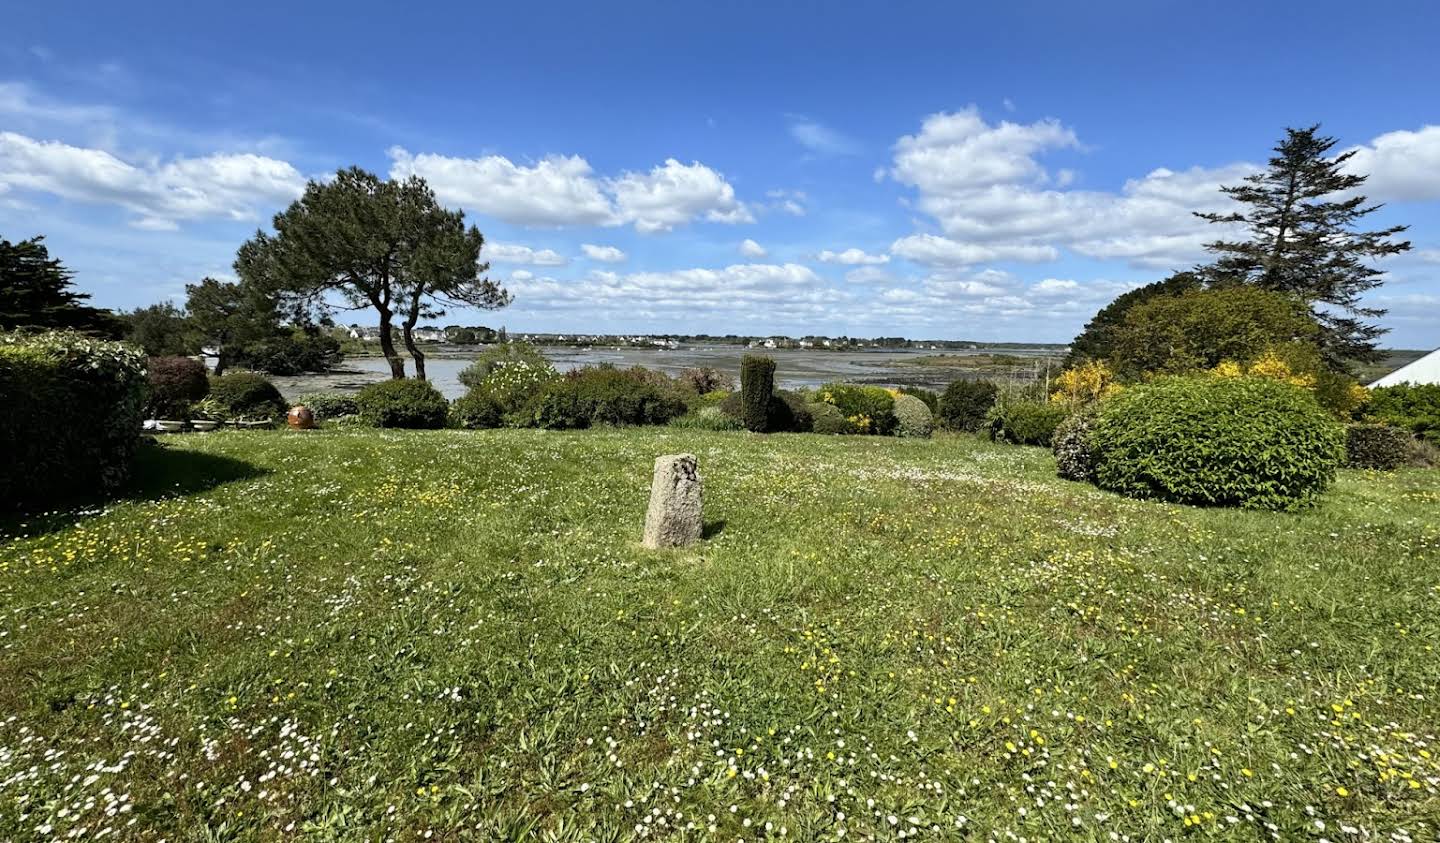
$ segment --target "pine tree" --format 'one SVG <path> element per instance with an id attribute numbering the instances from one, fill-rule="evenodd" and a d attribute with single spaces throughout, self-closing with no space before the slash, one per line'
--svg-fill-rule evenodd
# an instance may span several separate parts
<path id="1" fill-rule="evenodd" d="M 1244 282 L 1296 296 L 1307 303 L 1323 328 L 1319 343 L 1327 364 L 1341 367 L 1349 361 L 1375 360 L 1378 354 L 1375 342 L 1386 330 L 1370 322 L 1386 311 L 1361 304 L 1362 294 L 1381 285 L 1381 272 L 1366 261 L 1407 251 L 1411 243 L 1390 239 L 1408 228 L 1398 225 L 1378 231 L 1358 231 L 1355 226 L 1378 208 L 1357 192 L 1368 176 L 1344 171 L 1353 151 L 1327 158 L 1337 139 L 1318 135 L 1319 124 L 1302 129 L 1288 129 L 1265 170 L 1245 179 L 1245 184 L 1221 189 L 1246 208 L 1230 214 L 1198 213 L 1199 217 L 1214 223 L 1240 224 L 1249 231 L 1249 240 L 1219 240 L 1205 247 L 1220 257 L 1203 270 L 1213 283 Z"/>
<path id="2" fill-rule="evenodd" d="M 30 328 L 39 329 L 67 328 L 108 337 L 118 337 L 124 328 L 113 313 L 84 304 L 91 297 L 73 289 L 73 274 L 58 260 L 50 257 L 42 236 L 14 243 L 0 238 L 0 329 Z"/>

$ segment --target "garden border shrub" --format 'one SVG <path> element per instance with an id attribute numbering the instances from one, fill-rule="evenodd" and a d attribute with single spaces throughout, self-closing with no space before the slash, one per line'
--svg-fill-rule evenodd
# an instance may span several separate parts
<path id="1" fill-rule="evenodd" d="M 149 418 L 182 419 L 187 417 L 192 404 L 206 397 L 210 389 L 207 367 L 201 362 L 186 356 L 158 356 L 149 358 L 146 365 L 148 392 L 145 411 Z"/>
<path id="2" fill-rule="evenodd" d="M 388 380 L 367 386 L 359 392 L 356 399 L 361 418 L 373 427 L 411 429 L 436 429 L 445 427 L 449 412 L 449 403 L 437 389 L 427 381 L 412 378 Z"/>
<path id="3" fill-rule="evenodd" d="M 342 417 L 360 415 L 355 393 L 328 391 L 307 394 L 299 397 L 295 403 L 309 408 L 317 420 L 325 421 L 334 420 Z"/>
<path id="4" fill-rule="evenodd" d="M 932 434 L 934 426 L 933 415 L 923 399 L 917 396 L 903 393 L 894 399 L 893 412 L 897 420 L 896 432 L 900 437 L 917 438 L 929 438 Z"/>
<path id="5" fill-rule="evenodd" d="M 1383 424 L 1351 424 L 1346 426 L 1346 466 L 1350 468 L 1379 470 L 1386 471 L 1398 469 L 1409 462 L 1412 449 L 1412 436 L 1407 430 Z"/>
<path id="6" fill-rule="evenodd" d="M 284 415 L 288 408 L 283 396 L 270 380 L 257 373 L 236 371 L 210 378 L 210 397 L 226 411 L 232 419 L 263 419 L 274 420 Z"/>
<path id="7" fill-rule="evenodd" d="M 145 355 L 127 344 L 95 339 L 75 332 L 59 331 L 36 334 L 0 333 L 0 418 L 0 453 L 7 464 L 0 473 L 0 508 L 29 510 L 114 493 L 129 480 L 134 454 L 141 440 L 141 425 L 147 390 Z"/>
<path id="8" fill-rule="evenodd" d="M 746 429 L 755 432 L 765 432 L 769 431 L 770 407 L 774 390 L 774 375 L 776 364 L 772 358 L 758 355 L 746 355 L 742 358 L 741 375 L 741 420 Z"/>
<path id="9" fill-rule="evenodd" d="M 1070 413 L 1069 408 L 1059 403 L 1034 400 L 1014 400 L 997 403 L 986 415 L 985 430 L 992 441 L 1031 446 L 1051 447 L 1055 432 L 1059 425 Z"/>
<path id="10" fill-rule="evenodd" d="M 1057 464 L 1057 475 L 1063 479 L 1082 482 L 1093 481 L 1095 472 L 1095 456 L 1090 441 L 1090 437 L 1097 411 L 1093 409 L 1086 409 L 1072 414 L 1060 422 L 1052 435 L 1052 448 Z"/>
<path id="11" fill-rule="evenodd" d="M 938 404 L 937 416 L 941 424 L 948 429 L 963 431 L 979 431 L 984 424 L 988 413 L 998 399 L 998 388 L 994 383 L 984 380 L 961 379 L 952 381 L 941 395 Z"/>

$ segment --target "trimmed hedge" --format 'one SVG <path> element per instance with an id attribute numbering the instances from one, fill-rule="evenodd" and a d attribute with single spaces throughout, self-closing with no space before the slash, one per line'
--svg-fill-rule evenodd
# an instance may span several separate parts
<path id="1" fill-rule="evenodd" d="M 1095 472 L 1095 457 L 1090 442 L 1090 435 L 1095 416 L 1094 411 L 1082 411 L 1070 415 L 1057 426 L 1052 437 L 1052 448 L 1057 464 L 1057 475 L 1063 479 L 1085 482 L 1093 481 Z"/>
<path id="2" fill-rule="evenodd" d="M 979 431 L 984 424 L 990 410 L 996 403 L 998 392 L 996 385 L 988 381 L 972 380 L 956 380 L 949 384 L 939 399 L 937 413 L 940 423 L 948 429 L 963 431 Z"/>
<path id="3" fill-rule="evenodd" d="M 356 399 L 360 417 L 369 425 L 382 428 L 435 429 L 445 427 L 450 405 L 440 392 L 426 381 L 406 378 L 389 380 L 367 386 L 359 392 Z"/>
<path id="4" fill-rule="evenodd" d="M 899 436 L 914 438 L 929 438 L 933 432 L 934 422 L 930 409 L 920 397 L 907 394 L 902 394 L 894 399 L 893 411 L 897 421 L 897 432 Z"/>
<path id="5" fill-rule="evenodd" d="M 858 434 L 889 435 L 895 432 L 898 422 L 895 413 L 895 397 L 887 390 L 880 387 L 834 383 L 823 386 L 814 393 L 820 401 L 836 406 L 855 427 Z"/>
<path id="6" fill-rule="evenodd" d="M 1098 486 L 1133 497 L 1192 504 L 1290 510 L 1313 502 L 1329 485 L 1344 457 L 1344 431 L 1304 388 L 1265 378 L 1164 377 L 1129 389 L 1104 402 L 1089 439 L 1096 458 L 1095 480 Z"/>
<path id="7" fill-rule="evenodd" d="M 232 419 L 263 419 L 274 420 L 284 415 L 288 408 L 279 390 L 267 379 L 260 375 L 247 372 L 235 372 L 210 378 L 210 396 Z"/>
<path id="8" fill-rule="evenodd" d="M 1412 437 L 1406 430 L 1382 424 L 1352 424 L 1346 426 L 1346 467 L 1388 471 L 1403 467 L 1409 460 L 1412 447 Z"/>
<path id="9" fill-rule="evenodd" d="M 0 473 L 0 508 L 29 510 L 115 492 L 129 479 L 133 457 L 139 444 L 147 378 L 144 355 L 126 344 L 99 340 L 67 331 L 28 335 L 0 333 L 0 453 L 5 464 Z"/>
<path id="10" fill-rule="evenodd" d="M 348 416 L 355 416 L 359 414 L 359 408 L 355 394 L 338 392 L 320 392 L 302 396 L 295 402 L 310 409 L 318 421 L 333 420 Z"/>
<path id="11" fill-rule="evenodd" d="M 985 428 L 987 434 L 992 441 L 1023 445 L 1051 447 L 1054 434 L 1058 426 L 1069 414 L 1068 408 L 1056 402 L 1017 400 L 997 404 L 991 408 L 986 417 Z"/>
<path id="12" fill-rule="evenodd" d="M 532 405 L 533 423 L 539 427 L 552 429 L 583 428 L 598 424 L 627 425 L 664 424 L 686 412 L 687 406 L 673 391 L 659 384 L 647 370 L 639 368 L 624 370 L 601 366 L 574 370 L 546 385 Z"/>
<path id="13" fill-rule="evenodd" d="M 501 427 L 504 423 L 504 411 L 498 402 L 488 394 L 481 390 L 472 390 L 465 395 L 451 402 L 448 413 L 449 422 L 452 426 L 467 429 L 489 429 Z"/>
<path id="14" fill-rule="evenodd" d="M 178 356 L 150 357 L 147 363 L 149 396 L 144 410 L 150 418 L 182 419 L 187 417 L 192 404 L 204 398 L 209 392 L 206 365 L 189 357 Z"/>
<path id="15" fill-rule="evenodd" d="M 768 432 L 774 382 L 775 361 L 768 357 L 753 355 L 745 355 L 742 360 L 741 373 L 741 421 L 745 428 L 753 432 Z"/>

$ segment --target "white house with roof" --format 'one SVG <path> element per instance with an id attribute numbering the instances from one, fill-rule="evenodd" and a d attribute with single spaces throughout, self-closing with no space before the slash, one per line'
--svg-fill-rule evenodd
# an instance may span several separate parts
<path id="1" fill-rule="evenodd" d="M 1370 387 L 1385 387 L 1403 384 L 1426 385 L 1440 384 L 1440 349 L 1436 349 L 1428 354 L 1384 376 L 1372 383 Z"/>

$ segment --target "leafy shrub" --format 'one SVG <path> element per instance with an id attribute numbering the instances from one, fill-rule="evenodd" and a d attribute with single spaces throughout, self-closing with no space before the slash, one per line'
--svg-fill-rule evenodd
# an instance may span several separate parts
<path id="1" fill-rule="evenodd" d="M 588 427 L 597 424 L 632 425 L 663 424 L 687 412 L 684 402 L 647 377 L 644 370 L 623 370 L 601 366 L 574 370 L 546 385 L 533 404 L 533 422 L 540 427 L 558 429 Z"/>
<path id="2" fill-rule="evenodd" d="M 432 429 L 445 427 L 450 404 L 428 381 L 407 378 L 388 380 L 367 386 L 358 393 L 356 400 L 361 418 L 371 426 L 383 428 Z"/>
<path id="3" fill-rule="evenodd" d="M 309 407 L 317 420 L 326 421 L 360 414 L 356 394 L 330 391 L 314 393 L 302 396 L 295 403 Z"/>
<path id="4" fill-rule="evenodd" d="M 1067 480 L 1088 482 L 1094 480 L 1095 458 L 1089 439 L 1095 416 L 1095 411 L 1079 411 L 1060 421 L 1052 436 L 1052 448 L 1056 459 L 1058 476 Z"/>
<path id="5" fill-rule="evenodd" d="M 1303 342 L 1288 342 L 1269 347 L 1253 359 L 1242 365 L 1228 360 L 1211 370 L 1212 374 L 1223 377 L 1252 376 L 1282 381 L 1310 391 L 1321 405 L 1339 419 L 1348 421 L 1368 397 L 1368 391 L 1347 374 L 1334 371 L 1326 366 L 1316 345 Z"/>
<path id="6" fill-rule="evenodd" d="M 987 413 L 985 428 L 987 435 L 994 441 L 1014 444 L 1050 447 L 1057 427 L 1069 414 L 1068 408 L 1061 404 L 1045 401 L 1015 400 L 998 403 Z"/>
<path id="7" fill-rule="evenodd" d="M 687 414 L 673 419 L 669 423 L 670 427 L 715 431 L 734 431 L 743 430 L 743 426 L 738 419 L 726 414 L 717 406 L 706 406 Z"/>
<path id="8" fill-rule="evenodd" d="M 488 429 L 501 427 L 504 422 L 504 411 L 498 402 L 488 394 L 481 390 L 472 390 L 465 395 L 450 403 L 448 418 L 453 426 L 468 429 Z"/>
<path id="9" fill-rule="evenodd" d="M 814 402 L 808 405 L 808 409 L 812 417 L 812 429 L 814 433 L 833 435 L 846 435 L 853 434 L 858 432 L 855 426 L 837 406 L 823 402 Z"/>
<path id="10" fill-rule="evenodd" d="M 500 343 L 487 349 L 473 362 L 459 373 L 459 381 L 469 389 L 477 389 L 495 370 L 510 366 L 519 366 L 534 371 L 549 371 L 553 377 L 554 370 L 550 363 L 538 349 L 527 343 L 517 341 Z"/>
<path id="11" fill-rule="evenodd" d="M 1366 414 L 1375 419 L 1407 430 L 1434 445 L 1440 445 L 1440 384 L 1415 385 L 1410 383 L 1370 390 Z"/>
<path id="12" fill-rule="evenodd" d="M 306 372 L 323 372 L 334 366 L 342 358 L 340 341 L 330 336 L 298 329 L 288 334 L 283 334 L 240 346 L 230 351 L 233 363 L 242 367 L 274 375 L 291 375 Z"/>
<path id="13" fill-rule="evenodd" d="M 906 394 L 902 394 L 894 399 L 894 414 L 897 420 L 897 432 L 899 436 L 917 438 L 930 438 L 934 426 L 933 415 L 921 398 Z"/>
<path id="14" fill-rule="evenodd" d="M 1090 435 L 1097 486 L 1134 497 L 1185 503 L 1267 509 L 1291 509 L 1310 503 L 1328 486 L 1344 456 L 1344 431 L 1303 388 L 1265 378 L 1164 377 L 1132 388 L 1104 403 Z"/>
<path id="15" fill-rule="evenodd" d="M 1346 466 L 1352 468 L 1382 470 L 1387 471 L 1399 468 L 1408 463 L 1410 457 L 1412 436 L 1403 429 L 1381 424 L 1352 424 L 1346 426 Z"/>
<path id="16" fill-rule="evenodd" d="M 777 389 L 772 392 L 771 400 L 767 403 L 767 417 L 764 427 L 765 432 L 808 432 L 813 422 L 810 410 L 810 403 L 798 393 Z M 729 395 L 718 405 L 722 412 L 739 421 L 744 428 L 743 413 L 743 392 L 736 392 Z"/>
<path id="17" fill-rule="evenodd" d="M 288 408 L 281 393 L 270 381 L 258 374 L 246 372 L 234 372 L 210 379 L 210 394 L 232 419 L 274 419 L 285 414 Z"/>
<path id="18" fill-rule="evenodd" d="M 1056 389 L 1051 395 L 1051 400 L 1065 405 L 1073 411 L 1118 393 L 1122 388 L 1107 364 L 1102 361 L 1093 360 L 1080 363 L 1062 372 L 1056 379 Z"/>
<path id="19" fill-rule="evenodd" d="M 26 335 L 0 333 L 0 432 L 0 508 L 34 509 L 91 495 L 113 493 L 129 478 L 132 459 L 139 443 L 147 380 L 144 354 L 122 343 L 103 341 L 70 331 Z"/>
<path id="20" fill-rule="evenodd" d="M 769 430 L 770 408 L 774 386 L 775 361 L 765 356 L 747 355 L 742 358 L 741 391 L 741 420 L 745 428 L 753 432 L 765 432 Z"/>
<path id="21" fill-rule="evenodd" d="M 708 407 L 719 407 L 732 395 L 732 391 L 722 390 L 714 390 L 700 395 L 696 400 L 694 406 L 701 408 Z"/>
<path id="22" fill-rule="evenodd" d="M 728 393 L 734 389 L 734 379 L 730 375 L 712 367 L 693 367 L 682 370 L 678 379 L 698 395 L 704 395 L 717 391 L 724 391 Z"/>
<path id="23" fill-rule="evenodd" d="M 205 364 L 188 357 L 168 356 L 164 357 L 150 357 L 147 363 L 149 395 L 145 411 L 151 418 L 181 419 L 187 417 L 191 404 L 204 398 L 210 390 Z"/>
<path id="24" fill-rule="evenodd" d="M 993 382 L 977 380 L 956 380 L 947 386 L 938 403 L 938 415 L 941 424 L 948 429 L 962 431 L 978 431 L 982 426 L 990 409 L 996 404 L 998 389 Z"/>
<path id="25" fill-rule="evenodd" d="M 898 423 L 895 413 L 895 397 L 887 390 L 879 387 L 836 383 L 822 386 L 815 394 L 819 401 L 836 406 L 855 427 L 858 432 L 863 434 L 888 435 L 894 432 Z"/>
<path id="26" fill-rule="evenodd" d="M 913 386 L 901 386 L 898 391 L 904 395 L 909 395 L 918 398 L 923 401 L 932 414 L 938 414 L 939 408 L 939 393 L 925 388 Z"/>

